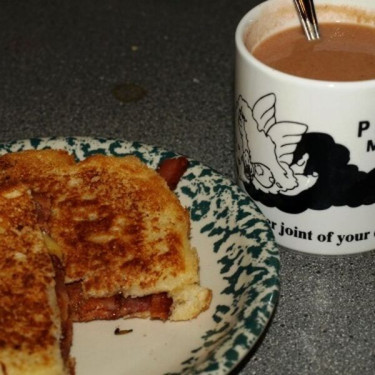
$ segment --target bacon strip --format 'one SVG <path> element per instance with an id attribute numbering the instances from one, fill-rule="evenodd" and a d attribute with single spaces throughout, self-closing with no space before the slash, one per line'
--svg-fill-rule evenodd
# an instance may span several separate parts
<path id="1" fill-rule="evenodd" d="M 51 200 L 49 196 L 45 193 L 39 193 L 33 192 L 32 195 L 34 200 L 37 214 L 38 222 L 42 230 L 47 231 L 48 229 L 48 223 L 51 213 Z"/>
<path id="2" fill-rule="evenodd" d="M 56 255 L 50 255 L 52 263 L 54 268 L 55 274 L 55 287 L 58 305 L 59 307 L 61 319 L 61 329 L 60 348 L 62 357 L 67 367 L 69 367 L 69 359 L 70 349 L 72 344 L 73 334 L 73 326 L 70 311 L 69 303 L 69 299 L 66 286 L 64 282 L 65 276 L 64 269 L 60 260 Z"/>
<path id="3" fill-rule="evenodd" d="M 166 181 L 169 187 L 172 191 L 176 188 L 178 183 L 188 167 L 188 159 L 182 156 L 175 158 L 167 159 L 163 160 L 157 169 L 157 171 Z"/>
<path id="4" fill-rule="evenodd" d="M 66 285 L 69 296 L 72 320 L 75 322 L 86 322 L 94 320 L 111 320 L 129 316 L 133 316 L 138 313 L 148 312 L 151 318 L 164 320 L 168 319 L 172 302 L 172 299 L 168 297 L 166 293 L 162 293 L 140 297 L 133 298 L 129 297 L 125 297 L 120 294 L 111 297 L 95 298 L 86 298 L 84 295 L 81 282 L 76 282 Z"/>

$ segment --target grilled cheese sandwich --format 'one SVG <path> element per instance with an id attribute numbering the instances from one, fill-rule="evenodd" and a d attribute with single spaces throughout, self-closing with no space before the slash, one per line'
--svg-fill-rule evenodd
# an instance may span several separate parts
<path id="1" fill-rule="evenodd" d="M 75 321 L 84 321 L 125 317 L 147 317 L 174 320 L 190 320 L 209 307 L 212 291 L 199 285 L 199 262 L 196 250 L 190 244 L 190 221 L 188 211 L 182 207 L 176 195 L 169 189 L 165 180 L 155 171 L 149 168 L 135 156 L 119 157 L 96 155 L 76 163 L 71 155 L 59 150 L 43 150 L 39 151 L 26 151 L 0 156 L 0 186 L 20 181 L 30 187 L 38 203 L 41 221 L 50 249 L 61 254 L 65 268 L 67 288 Z"/>

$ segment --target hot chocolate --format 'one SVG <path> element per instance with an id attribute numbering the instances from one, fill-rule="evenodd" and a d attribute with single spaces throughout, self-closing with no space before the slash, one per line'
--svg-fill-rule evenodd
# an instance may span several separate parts
<path id="1" fill-rule="evenodd" d="M 249 44 L 245 41 L 246 46 L 255 57 L 270 67 L 286 73 L 306 78 L 330 81 L 355 81 L 375 79 L 375 27 L 344 23 L 322 23 L 320 27 L 321 40 L 315 41 L 308 41 L 304 35 L 301 27 L 295 27 L 287 29 L 267 38 L 251 50 Z"/>

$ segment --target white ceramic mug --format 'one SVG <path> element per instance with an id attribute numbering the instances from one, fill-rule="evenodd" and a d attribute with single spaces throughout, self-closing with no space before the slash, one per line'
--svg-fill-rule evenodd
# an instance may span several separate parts
<path id="1" fill-rule="evenodd" d="M 274 33 L 300 23 L 292 0 L 269 0 L 250 10 L 240 22 L 236 31 L 236 65 L 235 100 L 236 156 L 239 184 L 252 197 L 269 221 L 278 243 L 288 248 L 316 254 L 349 254 L 375 249 L 375 80 L 352 82 L 332 82 L 306 79 L 282 73 L 270 68 L 253 57 L 244 45 L 244 37 L 249 34 L 253 46 Z M 375 24 L 375 1 L 361 0 L 314 0 L 319 22 L 339 21 Z M 323 3 L 343 7 L 344 11 L 336 12 L 334 8 L 321 6 Z M 345 6 L 357 6 L 358 12 L 347 11 Z"/>

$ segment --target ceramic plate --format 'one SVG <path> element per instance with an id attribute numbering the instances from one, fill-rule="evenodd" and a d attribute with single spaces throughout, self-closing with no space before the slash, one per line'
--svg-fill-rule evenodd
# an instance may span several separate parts
<path id="1" fill-rule="evenodd" d="M 194 160 L 190 160 L 190 166 L 180 182 L 176 191 L 183 205 L 189 208 L 192 222 L 192 243 L 198 250 L 200 260 L 201 284 L 212 289 L 213 299 L 210 308 L 196 319 L 188 322 L 165 322 L 136 319 L 83 323 L 75 323 L 72 354 L 76 359 L 76 375 L 129 374 L 135 375 L 186 374 L 228 374 L 244 357 L 254 345 L 268 323 L 277 299 L 279 284 L 279 254 L 271 232 L 264 218 L 250 199 L 234 184 L 216 172 Z M 65 138 L 50 138 L 23 140 L 0 145 L 0 153 L 30 149 L 55 148 L 64 149 L 75 154 L 79 160 L 96 153 L 120 156 L 133 153 L 152 167 L 156 167 L 162 159 L 175 156 L 176 154 L 153 146 L 116 140 L 78 137 Z M 124 335 L 114 335 L 115 328 L 133 331 Z"/>

